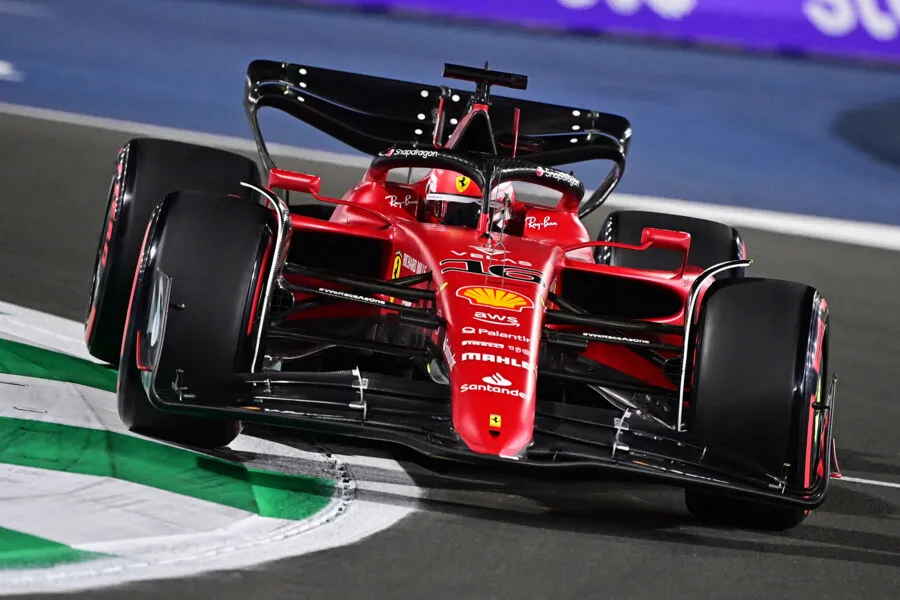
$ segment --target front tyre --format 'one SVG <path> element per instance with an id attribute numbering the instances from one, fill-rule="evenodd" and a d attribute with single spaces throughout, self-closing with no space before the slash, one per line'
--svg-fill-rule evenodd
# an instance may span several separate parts
<path id="1" fill-rule="evenodd" d="M 258 319 L 274 249 L 273 217 L 271 212 L 257 203 L 239 198 L 199 192 L 178 192 L 168 197 L 159 208 L 150 225 L 132 298 L 119 370 L 118 408 L 120 417 L 129 430 L 172 442 L 207 448 L 226 446 L 240 433 L 240 424 L 232 420 L 178 414 L 162 411 L 151 403 L 141 381 L 138 345 L 140 336 L 150 336 L 159 355 L 156 377 L 157 386 L 169 386 L 176 378 L 176 371 L 183 371 L 182 384 L 188 388 L 202 386 L 228 374 L 249 372 L 253 366 L 255 343 L 261 323 Z M 159 297 L 159 273 L 164 274 L 170 282 L 165 328 L 161 340 L 153 338 L 159 331 L 156 311 L 151 309 L 154 299 Z"/>
<path id="2" fill-rule="evenodd" d="M 688 395 L 687 428 L 697 444 L 745 458 L 776 477 L 784 478 L 789 490 L 807 489 L 827 475 L 826 446 L 830 425 L 826 403 L 829 379 L 828 346 L 830 335 L 827 303 L 814 288 L 789 281 L 748 278 L 717 281 L 708 289 L 699 317 L 692 389 Z M 801 508 L 777 506 L 687 489 L 686 508 L 700 521 L 758 529 L 783 530 L 799 525 L 809 512 Z"/>

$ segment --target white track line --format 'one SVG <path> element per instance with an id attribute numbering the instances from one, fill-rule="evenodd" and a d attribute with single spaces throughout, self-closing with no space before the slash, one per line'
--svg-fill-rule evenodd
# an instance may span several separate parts
<path id="1" fill-rule="evenodd" d="M 0 114 L 6 114 L 124 133 L 136 136 L 158 137 L 204 145 L 214 146 L 235 151 L 256 153 L 257 147 L 251 139 L 220 135 L 122 120 L 112 119 L 0 102 Z M 268 150 L 274 155 L 341 166 L 364 168 L 369 166 L 372 158 L 361 155 L 353 155 L 302 148 L 279 144 L 267 143 Z"/>
<path id="2" fill-rule="evenodd" d="M 900 249 L 900 227 L 876 223 L 820 217 L 782 212 L 694 202 L 668 198 L 622 194 L 614 194 L 606 204 L 611 207 L 674 213 L 724 222 L 736 227 L 746 227 L 784 234 L 896 251 Z M 249 139 L 200 132 L 12 104 L 0 103 L 0 113 L 126 133 L 138 136 L 160 137 L 243 152 L 256 152 L 255 143 Z M 273 155 L 313 162 L 364 169 L 369 165 L 371 159 L 365 156 L 330 152 L 278 144 L 266 144 Z"/>
<path id="3" fill-rule="evenodd" d="M 862 478 L 844 476 L 834 481 L 843 481 L 867 485 L 900 489 L 900 483 L 889 482 Z"/>
<path id="4" fill-rule="evenodd" d="M 15 0 L 0 0 L 0 14 L 14 16 L 40 18 L 48 16 L 51 13 L 48 7 L 30 2 Z"/>

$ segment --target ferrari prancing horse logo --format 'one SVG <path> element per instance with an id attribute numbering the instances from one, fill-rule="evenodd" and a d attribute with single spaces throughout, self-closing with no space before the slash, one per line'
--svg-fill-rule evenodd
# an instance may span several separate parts
<path id="1" fill-rule="evenodd" d="M 459 193 L 464 193 L 468 188 L 471 182 L 471 179 L 465 176 L 459 176 L 456 180 L 456 187 Z"/>
<path id="2" fill-rule="evenodd" d="M 497 414 L 491 414 L 489 422 L 490 427 L 494 429 L 501 429 L 501 416 Z"/>

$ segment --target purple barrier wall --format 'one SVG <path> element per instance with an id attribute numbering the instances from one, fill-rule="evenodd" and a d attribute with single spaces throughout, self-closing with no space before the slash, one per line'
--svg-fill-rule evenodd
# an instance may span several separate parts
<path id="1" fill-rule="evenodd" d="M 900 62 L 900 0 L 392 0 L 319 0 L 312 3 L 387 9 L 431 15 L 439 15 L 497 21 L 536 27 L 573 29 L 738 47 L 751 50 L 804 53 L 863 60 Z"/>

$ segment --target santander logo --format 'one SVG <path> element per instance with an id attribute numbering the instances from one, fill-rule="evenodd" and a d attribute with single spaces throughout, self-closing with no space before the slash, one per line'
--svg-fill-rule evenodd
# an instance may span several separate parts
<path id="1" fill-rule="evenodd" d="M 493 375 L 482 378 L 483 382 L 489 385 L 494 385 L 502 387 L 507 387 L 511 385 L 511 381 L 507 380 L 500 373 L 496 373 Z"/>
<path id="2" fill-rule="evenodd" d="M 679 20 L 691 14 L 697 5 L 698 0 L 603 0 L 609 9 L 618 14 L 628 16 L 636 14 L 642 6 L 647 6 L 660 17 L 671 20 Z M 586 10 L 592 8 L 601 3 L 601 0 L 556 0 L 561 5 L 572 10 Z"/>

